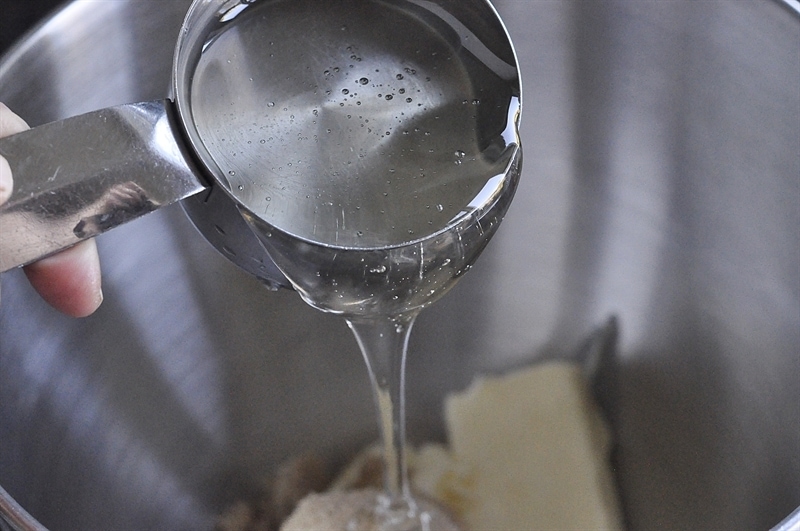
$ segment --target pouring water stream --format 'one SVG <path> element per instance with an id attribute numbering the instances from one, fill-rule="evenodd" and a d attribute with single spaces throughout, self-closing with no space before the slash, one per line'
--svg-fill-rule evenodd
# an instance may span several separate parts
<path id="1" fill-rule="evenodd" d="M 471 266 L 497 228 L 515 191 L 521 158 L 516 129 L 519 117 L 518 78 L 502 76 L 516 70 L 508 64 L 502 74 L 472 51 L 489 49 L 460 24 L 448 30 L 462 32 L 457 43 L 441 29 L 457 19 L 430 2 L 343 1 L 323 4 L 306 1 L 257 3 L 219 30 L 200 57 L 192 84 L 192 109 L 198 133 L 234 197 L 249 207 L 242 212 L 276 264 L 307 303 L 320 310 L 343 315 L 354 333 L 368 367 L 385 451 L 385 490 L 369 513 L 356 516 L 348 531 L 424 531 L 456 528 L 442 512 L 416 502 L 409 486 L 405 449 L 405 364 L 410 331 L 419 312 L 443 296 Z M 314 40 L 297 40 L 294 29 L 308 24 Z"/>

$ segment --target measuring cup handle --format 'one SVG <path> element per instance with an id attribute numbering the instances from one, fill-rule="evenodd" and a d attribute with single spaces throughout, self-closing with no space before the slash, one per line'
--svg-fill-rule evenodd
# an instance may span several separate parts
<path id="1" fill-rule="evenodd" d="M 9 161 L 14 181 L 14 190 L 7 203 L 0 206 L 0 272 L 32 262 L 201 191 L 207 187 L 199 179 L 190 158 L 183 147 L 172 124 L 172 101 L 164 100 L 112 107 L 41 126 L 0 140 L 0 154 Z"/>

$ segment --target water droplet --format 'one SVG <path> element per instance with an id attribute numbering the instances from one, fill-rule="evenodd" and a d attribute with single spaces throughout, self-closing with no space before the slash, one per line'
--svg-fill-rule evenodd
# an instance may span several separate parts
<path id="1" fill-rule="evenodd" d="M 405 78 L 404 77 L 402 74 L 397 74 L 396 77 L 397 80 L 401 80 Z"/>
<path id="2" fill-rule="evenodd" d="M 266 142 L 266 140 L 265 139 L 261 139 L 260 142 L 260 144 L 265 144 Z"/>
<path id="3" fill-rule="evenodd" d="M 403 88 L 402 88 L 397 91 L 401 94 L 405 94 L 406 90 Z"/>
<path id="4" fill-rule="evenodd" d="M 413 99 L 409 97 L 410 98 L 406 98 L 406 102 L 408 103 L 412 103 L 413 101 Z"/>
<path id="5" fill-rule="evenodd" d="M 268 196 L 265 198 L 267 202 L 270 202 L 271 200 L 271 196 Z"/>
<path id="6" fill-rule="evenodd" d="M 388 268 L 384 265 L 380 265 L 382 266 L 375 267 L 370 269 L 370 273 L 377 274 L 382 274 L 386 272 Z"/>
<path id="7" fill-rule="evenodd" d="M 478 99 L 476 99 L 472 101 L 472 104 L 475 105 L 480 105 L 481 101 Z"/>
<path id="8" fill-rule="evenodd" d="M 390 94 L 388 95 L 386 95 L 385 98 L 388 102 L 389 101 L 393 99 L 393 96 Z"/>
<path id="9" fill-rule="evenodd" d="M 349 90 L 345 88 L 346 89 L 342 89 L 342 91 L 341 91 L 343 95 L 347 95 L 349 94 Z"/>
<path id="10" fill-rule="evenodd" d="M 231 176 L 235 176 L 235 171 L 231 170 L 227 173 Z"/>
<path id="11" fill-rule="evenodd" d="M 369 83 L 369 79 L 365 77 L 363 77 L 359 79 L 359 83 L 362 85 L 365 85 Z"/>
<path id="12" fill-rule="evenodd" d="M 441 204 L 437 204 L 436 208 L 438 212 L 443 212 L 444 208 L 445 207 Z"/>
<path id="13" fill-rule="evenodd" d="M 273 102 L 268 102 L 267 105 L 267 107 L 271 108 L 275 106 L 275 103 Z"/>
<path id="14" fill-rule="evenodd" d="M 243 191 L 244 190 L 244 186 L 243 185 L 239 185 L 238 188 L 239 191 Z"/>

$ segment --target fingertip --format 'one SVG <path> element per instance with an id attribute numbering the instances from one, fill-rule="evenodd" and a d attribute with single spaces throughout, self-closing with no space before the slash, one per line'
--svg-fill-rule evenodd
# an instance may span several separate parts
<path id="1" fill-rule="evenodd" d="M 8 108 L 4 103 L 0 102 L 0 138 L 30 129 L 28 124 L 20 117 Z M 5 203 L 9 198 L 12 192 L 13 186 L 13 182 L 10 165 L 6 159 L 0 156 L 0 204 Z"/>
<path id="2" fill-rule="evenodd" d="M 25 267 L 25 272 L 30 282 L 43 299 L 56 309 L 67 315 L 74 317 L 87 317 L 98 309 L 103 300 L 101 272 L 95 240 L 86 240 L 64 251 Z"/>
<path id="3" fill-rule="evenodd" d="M 6 202 L 10 197 L 13 190 L 13 180 L 10 166 L 7 160 L 0 155 L 0 205 Z"/>
<path id="4" fill-rule="evenodd" d="M 30 128 L 26 121 L 9 109 L 4 103 L 0 102 L 0 137 L 18 133 L 26 130 Z"/>

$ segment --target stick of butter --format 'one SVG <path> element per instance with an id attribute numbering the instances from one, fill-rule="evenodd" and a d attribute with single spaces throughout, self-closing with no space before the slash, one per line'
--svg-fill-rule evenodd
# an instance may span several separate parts
<path id="1" fill-rule="evenodd" d="M 416 491 L 449 507 L 470 531 L 498 530 L 534 531 L 617 531 L 623 529 L 620 507 L 609 463 L 610 433 L 593 399 L 579 365 L 567 362 L 549 362 L 502 376 L 477 379 L 465 393 L 448 397 L 445 409 L 450 448 L 427 444 L 412 457 L 412 480 Z"/>

